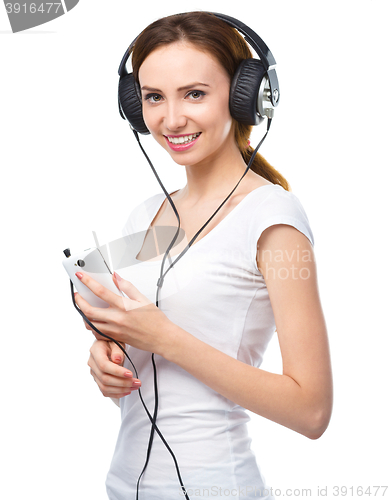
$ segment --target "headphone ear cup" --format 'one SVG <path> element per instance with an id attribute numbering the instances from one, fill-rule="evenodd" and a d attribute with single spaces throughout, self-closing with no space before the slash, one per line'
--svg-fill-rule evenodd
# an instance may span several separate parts
<path id="1" fill-rule="evenodd" d="M 142 108 L 142 101 L 140 89 L 132 73 L 124 75 L 120 78 L 119 82 L 118 97 L 121 108 L 125 116 L 133 128 L 139 133 L 144 134 L 148 134 L 150 133 L 143 119 Z"/>
<path id="2" fill-rule="evenodd" d="M 260 85 L 267 72 L 261 61 L 257 59 L 244 59 L 237 69 L 231 83 L 229 104 L 231 116 L 237 121 L 246 125 L 257 125 L 265 118 L 258 114 L 257 104 Z"/>

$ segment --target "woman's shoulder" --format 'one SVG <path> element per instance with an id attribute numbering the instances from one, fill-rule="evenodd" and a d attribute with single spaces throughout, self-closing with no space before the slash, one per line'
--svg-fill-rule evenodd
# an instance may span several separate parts
<path id="1" fill-rule="evenodd" d="M 306 215 L 302 204 L 299 198 L 294 192 L 285 190 L 281 185 L 277 184 L 269 183 L 252 190 L 254 205 L 258 206 L 265 216 L 267 211 L 274 212 L 280 212 L 297 213 L 302 212 Z"/>
<path id="2" fill-rule="evenodd" d="M 296 194 L 290 191 L 285 190 L 282 186 L 275 184 L 270 184 L 255 190 L 253 194 L 251 217 L 251 224 L 254 232 L 259 236 L 267 227 L 278 224 L 283 224 L 290 225 L 294 227 L 305 234 L 313 244 L 314 239 L 307 214 L 300 200 Z"/>
<path id="3" fill-rule="evenodd" d="M 240 199 L 237 195 L 238 200 L 243 199 L 247 194 L 251 199 L 253 204 L 261 205 L 261 211 L 266 206 L 273 208 L 286 209 L 292 209 L 296 206 L 301 205 L 300 201 L 294 193 L 283 188 L 280 184 L 276 184 L 253 172 L 251 172 L 244 187 L 241 188 Z"/>

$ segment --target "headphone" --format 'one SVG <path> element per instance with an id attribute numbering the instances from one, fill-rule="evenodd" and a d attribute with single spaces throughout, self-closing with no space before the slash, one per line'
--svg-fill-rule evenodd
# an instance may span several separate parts
<path id="1" fill-rule="evenodd" d="M 238 67 L 232 79 L 230 90 L 229 107 L 232 118 L 245 125 L 258 125 L 266 116 L 271 119 L 274 113 L 274 109 L 279 103 L 280 94 L 278 80 L 275 68 L 276 62 L 270 50 L 259 36 L 245 24 L 236 19 L 226 15 L 217 13 L 208 13 L 226 22 L 243 34 L 245 40 L 253 47 L 260 60 L 251 58 L 243 60 Z M 118 72 L 119 76 L 118 100 L 119 112 L 123 119 L 127 119 L 132 129 L 141 134 L 146 134 L 150 133 L 143 119 L 141 90 L 132 73 L 127 72 L 126 63 L 138 38 L 138 36 L 126 51 L 120 64 Z"/>

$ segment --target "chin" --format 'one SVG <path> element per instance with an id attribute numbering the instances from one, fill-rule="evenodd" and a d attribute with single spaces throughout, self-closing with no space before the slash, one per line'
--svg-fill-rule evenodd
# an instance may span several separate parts
<path id="1" fill-rule="evenodd" d="M 198 152 L 191 151 L 183 152 L 175 152 L 170 149 L 166 144 L 165 139 L 163 143 L 159 142 L 159 143 L 163 148 L 169 155 L 176 164 L 186 166 L 194 165 L 200 162 L 204 159 L 203 155 L 199 155 Z"/>
<path id="2" fill-rule="evenodd" d="M 169 151 L 168 150 L 169 155 L 176 164 L 184 166 L 190 166 L 195 164 L 199 162 L 191 160 L 190 161 L 189 155 L 177 154 L 173 154 Z"/>

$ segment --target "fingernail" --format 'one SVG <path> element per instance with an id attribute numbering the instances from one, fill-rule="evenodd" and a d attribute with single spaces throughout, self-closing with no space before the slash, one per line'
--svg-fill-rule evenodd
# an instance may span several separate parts
<path id="1" fill-rule="evenodd" d="M 137 380 L 135 380 L 135 382 L 134 380 L 132 384 L 133 386 L 134 387 L 139 387 L 141 386 L 141 382 Z"/>
<path id="2" fill-rule="evenodd" d="M 115 271 L 114 273 L 115 277 L 117 280 L 117 281 L 121 281 L 122 279 Z"/>
<path id="3" fill-rule="evenodd" d="M 83 274 L 79 272 L 75 273 L 75 275 L 81 280 L 83 278 Z"/>
<path id="4" fill-rule="evenodd" d="M 114 360 L 116 362 L 120 362 L 123 360 L 119 357 L 115 357 Z"/>
<path id="5" fill-rule="evenodd" d="M 126 373 L 125 371 L 124 376 L 129 377 L 133 377 L 133 374 L 129 371 L 127 372 Z"/>

